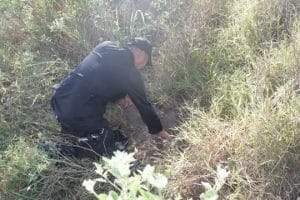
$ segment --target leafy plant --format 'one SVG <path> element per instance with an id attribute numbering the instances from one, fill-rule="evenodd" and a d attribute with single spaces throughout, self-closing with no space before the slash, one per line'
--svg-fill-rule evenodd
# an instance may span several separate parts
<path id="1" fill-rule="evenodd" d="M 167 179 L 164 175 L 154 172 L 154 167 L 149 165 L 146 166 L 142 171 L 138 170 L 137 173 L 133 172 L 130 170 L 136 160 L 134 157 L 134 153 L 129 153 L 117 151 L 111 159 L 103 158 L 104 163 L 103 166 L 101 164 L 95 163 L 96 168 L 96 172 L 100 177 L 100 178 L 85 180 L 82 185 L 91 193 L 100 200 L 108 200 L 112 199 L 115 200 L 119 199 L 128 200 L 134 199 L 145 200 L 157 200 L 162 199 L 161 191 L 167 184 Z M 105 193 L 97 194 L 94 187 L 98 183 L 107 183 L 115 189 L 110 191 L 106 195 Z M 110 179 L 110 175 L 114 176 L 114 180 Z"/>
<path id="2" fill-rule="evenodd" d="M 211 186 L 211 184 L 207 182 L 202 182 L 202 184 L 206 191 L 200 195 L 200 199 L 203 200 L 217 200 L 219 196 L 218 197 L 218 192 L 222 187 L 225 183 L 226 179 L 228 176 L 230 172 L 228 171 L 220 165 L 218 165 L 217 168 L 217 178 L 215 178 L 215 182 L 214 186 Z"/>
<path id="3" fill-rule="evenodd" d="M 14 193 L 17 195 L 23 194 L 31 191 L 36 185 L 40 175 L 42 171 L 48 167 L 50 163 L 46 155 L 37 148 L 35 147 L 31 147 L 28 141 L 27 142 L 23 136 L 11 141 L 11 143 L 0 157 L 0 177 L 1 175 L 0 184 L 0 192 L 9 193 Z"/>

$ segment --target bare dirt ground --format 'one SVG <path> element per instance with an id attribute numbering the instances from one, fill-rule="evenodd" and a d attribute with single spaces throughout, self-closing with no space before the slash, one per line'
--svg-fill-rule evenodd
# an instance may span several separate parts
<path id="1" fill-rule="evenodd" d="M 124 119 L 125 117 L 126 128 L 124 127 L 122 128 L 127 136 L 129 137 L 129 145 L 128 149 L 131 151 L 137 150 L 136 155 L 138 159 L 146 162 L 147 163 L 155 163 L 155 158 L 163 156 L 163 152 L 170 146 L 170 142 L 164 141 L 154 135 L 149 134 L 147 127 L 142 120 L 139 113 L 135 107 L 131 106 L 130 108 L 124 109 L 122 113 Z M 164 129 L 172 135 L 174 131 L 173 128 L 175 128 L 177 124 L 178 118 L 178 112 L 174 109 L 169 108 L 167 109 L 155 109 L 160 118 Z"/>

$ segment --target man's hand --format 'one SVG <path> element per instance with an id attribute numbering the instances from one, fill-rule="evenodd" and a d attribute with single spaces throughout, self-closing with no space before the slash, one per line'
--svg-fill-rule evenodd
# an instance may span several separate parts
<path id="1" fill-rule="evenodd" d="M 129 107 L 133 105 L 134 105 L 132 101 L 128 95 L 125 96 L 125 97 L 117 101 L 119 102 L 117 102 L 123 109 L 124 107 L 124 109 Z"/>
<path id="2" fill-rule="evenodd" d="M 169 134 L 169 133 L 164 130 L 160 131 L 157 135 L 161 138 L 165 140 L 169 140 L 169 141 L 173 139 L 174 137 Z"/>

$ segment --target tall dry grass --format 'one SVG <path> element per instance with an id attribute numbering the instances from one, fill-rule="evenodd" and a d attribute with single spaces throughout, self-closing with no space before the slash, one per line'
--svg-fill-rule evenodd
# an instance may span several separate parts
<path id="1" fill-rule="evenodd" d="M 214 171 L 217 164 L 227 165 L 232 173 L 221 192 L 221 199 L 274 199 L 279 196 L 283 199 L 295 199 L 299 193 L 299 171 L 300 161 L 299 116 L 300 22 L 299 16 L 300 4 L 295 0 L 232 1 L 198 0 L 112 1 L 98 0 L 88 1 L 52 0 L 48 1 L 38 0 L 32 1 L 2 0 L 0 4 L 2 14 L 0 32 L 0 149 L 2 153 L 0 159 L 0 173 L 2 178 L 0 182 L 0 198 L 8 199 L 21 198 L 44 199 L 86 199 L 91 198 L 81 190 L 81 181 L 92 174 L 92 163 L 64 158 L 60 160 L 49 158 L 35 146 L 40 140 L 54 138 L 59 129 L 49 107 L 52 85 L 58 82 L 99 42 L 106 40 L 116 40 L 120 46 L 133 36 L 146 36 L 154 43 L 154 66 L 146 71 L 145 76 L 151 99 L 162 106 L 174 107 L 172 100 L 177 100 L 176 106 L 186 104 L 179 126 L 175 132 L 178 142 L 163 160 L 159 160 L 162 164 L 161 168 L 170 175 L 169 188 L 166 193 L 166 198 L 170 198 L 180 192 L 185 198 L 193 197 L 197 199 L 202 191 L 201 181 L 211 182 L 215 176 Z M 29 179 L 26 174 L 33 175 Z"/>
<path id="2" fill-rule="evenodd" d="M 297 78 L 300 72 L 299 57 L 299 4 L 295 1 L 270 1 L 236 1 L 230 2 L 222 9 L 227 10 L 226 17 L 218 29 L 216 37 L 206 52 L 198 58 L 206 57 L 203 62 L 199 62 L 191 66 L 186 64 L 187 69 L 184 73 L 190 73 L 189 77 L 197 76 L 193 68 L 208 68 L 210 72 L 205 83 L 210 87 L 205 88 L 210 98 L 209 109 L 203 106 L 200 92 L 200 98 L 194 98 L 187 105 L 187 118 L 177 130 L 180 135 L 177 140 L 187 142 L 188 148 L 182 151 L 172 150 L 164 161 L 169 162 L 169 171 L 171 178 L 169 192 L 171 196 L 177 191 L 189 197 L 199 198 L 199 193 L 203 191 L 201 181 L 212 182 L 216 166 L 220 163 L 229 167 L 231 174 L 226 186 L 222 192 L 222 199 L 276 199 L 280 197 L 284 199 L 296 199 L 299 194 L 299 185 L 300 181 L 299 172 L 300 134 L 299 119 L 299 85 Z M 201 76 L 193 82 L 189 82 L 188 86 L 201 89 Z"/>

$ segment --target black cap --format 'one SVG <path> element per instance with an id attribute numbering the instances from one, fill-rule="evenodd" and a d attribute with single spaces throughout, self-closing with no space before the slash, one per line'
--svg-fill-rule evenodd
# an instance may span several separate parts
<path id="1" fill-rule="evenodd" d="M 146 52 L 148 56 L 148 61 L 146 65 L 151 66 L 152 66 L 152 46 L 149 40 L 145 38 L 140 37 L 136 37 L 127 44 L 130 46 L 134 46 Z"/>

